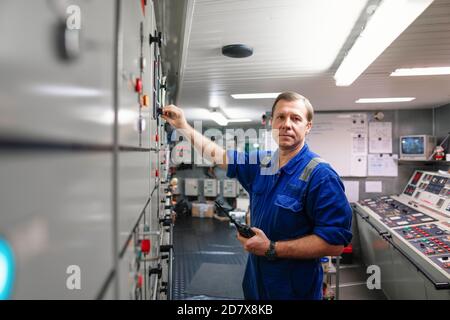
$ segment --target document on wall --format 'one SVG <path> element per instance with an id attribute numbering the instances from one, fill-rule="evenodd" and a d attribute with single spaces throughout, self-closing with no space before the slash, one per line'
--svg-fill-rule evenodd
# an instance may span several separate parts
<path id="1" fill-rule="evenodd" d="M 353 134 L 352 135 L 352 155 L 366 155 L 367 153 L 367 134 L 365 133 L 355 133 Z"/>
<path id="2" fill-rule="evenodd" d="M 363 133 L 367 132 L 367 114 L 365 113 L 356 113 L 351 115 L 351 129 L 350 127 L 351 132 L 359 133 Z"/>
<path id="3" fill-rule="evenodd" d="M 351 202 L 355 202 L 359 201 L 359 181 L 348 181 L 344 180 L 343 182 L 345 189 L 345 193 L 348 201 Z"/>
<path id="4" fill-rule="evenodd" d="M 398 176 L 398 154 L 368 154 L 368 176 L 383 176 L 394 177 Z"/>
<path id="5" fill-rule="evenodd" d="M 352 155 L 351 160 L 350 172 L 350 176 L 360 177 L 364 177 L 367 176 L 367 156 L 365 155 Z"/>
<path id="6" fill-rule="evenodd" d="M 382 191 L 382 181 L 366 181 L 365 184 L 365 192 L 368 193 L 381 193 Z"/>
<path id="7" fill-rule="evenodd" d="M 392 153 L 392 122 L 369 122 L 369 153 Z"/>

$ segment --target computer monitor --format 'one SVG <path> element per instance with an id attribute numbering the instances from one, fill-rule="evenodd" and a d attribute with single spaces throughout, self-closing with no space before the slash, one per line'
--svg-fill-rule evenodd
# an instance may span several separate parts
<path id="1" fill-rule="evenodd" d="M 400 136 L 400 159 L 409 160 L 428 160 L 430 156 L 431 156 L 436 145 L 436 137 L 428 135 L 410 135 L 406 136 Z"/>

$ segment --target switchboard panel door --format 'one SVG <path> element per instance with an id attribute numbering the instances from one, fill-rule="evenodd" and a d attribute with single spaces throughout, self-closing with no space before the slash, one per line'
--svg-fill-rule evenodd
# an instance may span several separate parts
<path id="1" fill-rule="evenodd" d="M 153 62 L 154 58 L 153 49 L 149 42 L 149 35 L 153 33 L 154 17 L 149 5 L 147 5 L 147 11 L 145 16 L 140 1 L 122 1 L 122 11 L 121 9 L 122 21 L 123 47 L 121 48 L 122 58 L 122 67 L 119 71 L 120 81 L 120 94 L 119 123 L 120 127 L 119 134 L 119 145 L 138 147 L 144 147 L 148 148 L 150 144 L 151 129 L 149 123 L 152 114 L 153 92 Z"/>
<path id="2" fill-rule="evenodd" d="M 23 152 L 19 153 L 2 154 L 0 158 L 0 200 L 1 205 L 0 224 L 0 235 L 10 243 L 16 262 L 16 275 L 13 286 L 13 299 L 95 299 L 113 265 L 112 248 L 112 157 L 111 153 Z"/>
<path id="3" fill-rule="evenodd" d="M 50 1 L 42 0 L 5 0 L 0 2 L 0 37 L 2 41 L 0 45 L 0 136 L 9 139 L 15 138 L 51 141 L 64 141 L 100 144 L 112 144 L 112 128 L 114 117 L 112 102 L 113 71 L 114 9 L 114 2 L 107 0 L 90 1 L 86 0 L 66 1 L 54 0 Z M 80 19 L 80 25 L 73 24 L 74 30 L 67 30 L 67 20 L 78 15 Z M 76 6 L 76 11 L 70 6 Z"/>

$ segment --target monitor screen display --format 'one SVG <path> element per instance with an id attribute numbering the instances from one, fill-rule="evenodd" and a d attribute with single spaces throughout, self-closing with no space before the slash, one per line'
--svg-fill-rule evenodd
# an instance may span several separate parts
<path id="1" fill-rule="evenodd" d="M 403 137 L 401 142 L 402 152 L 404 154 L 424 154 L 424 147 L 425 149 L 424 142 L 424 137 Z"/>

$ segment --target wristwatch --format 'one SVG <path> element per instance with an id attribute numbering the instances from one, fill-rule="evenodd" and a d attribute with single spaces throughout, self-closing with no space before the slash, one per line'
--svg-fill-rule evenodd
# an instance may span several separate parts
<path id="1" fill-rule="evenodd" d="M 269 260 L 271 261 L 276 260 L 277 256 L 275 248 L 275 243 L 274 241 L 270 241 L 269 249 L 265 252 L 265 257 Z"/>

